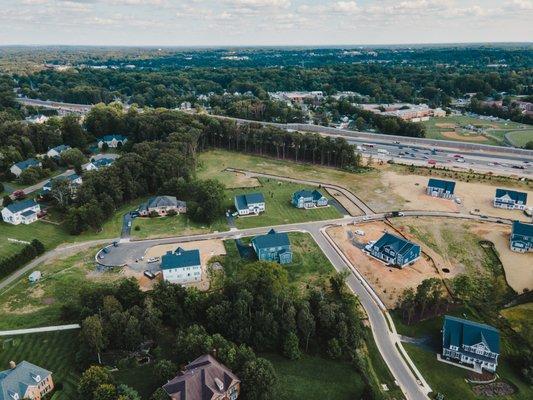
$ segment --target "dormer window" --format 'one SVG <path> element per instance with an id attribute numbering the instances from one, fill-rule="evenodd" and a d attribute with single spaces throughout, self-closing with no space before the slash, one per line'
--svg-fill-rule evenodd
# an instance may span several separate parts
<path id="1" fill-rule="evenodd" d="M 41 380 L 41 376 L 37 374 L 31 373 L 30 374 L 31 378 L 36 382 L 39 383 Z"/>
<path id="2" fill-rule="evenodd" d="M 13 391 L 8 391 L 9 396 L 14 400 L 20 400 L 20 398 L 19 394 Z"/>

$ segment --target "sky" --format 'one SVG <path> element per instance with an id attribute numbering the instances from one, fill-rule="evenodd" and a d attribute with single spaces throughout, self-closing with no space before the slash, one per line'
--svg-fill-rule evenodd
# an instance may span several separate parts
<path id="1" fill-rule="evenodd" d="M 99 0 L 0 0 L 0 45 L 27 44 L 162 46 L 202 46 L 321 45 L 445 43 L 486 42 L 533 42 L 533 0 L 343 0 Z"/>

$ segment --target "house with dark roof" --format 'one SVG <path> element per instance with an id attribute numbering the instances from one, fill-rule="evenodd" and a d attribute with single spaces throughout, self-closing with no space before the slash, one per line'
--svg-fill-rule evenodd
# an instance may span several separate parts
<path id="1" fill-rule="evenodd" d="M 114 159 L 112 158 L 106 157 L 102 157 L 100 158 L 92 161 L 84 165 L 83 168 L 88 171 L 96 170 L 109 166 L 114 163 Z"/>
<path id="2" fill-rule="evenodd" d="M 42 167 L 42 163 L 34 158 L 32 158 L 13 164 L 10 168 L 10 172 L 16 176 L 17 177 L 19 177 L 21 173 L 29 168 L 33 167 L 36 168 Z"/>
<path id="3" fill-rule="evenodd" d="M 54 385 L 51 372 L 45 369 L 23 360 L 18 366 L 12 360 L 8 369 L 0 372 L 0 400 L 20 400 L 25 399 L 40 400 L 54 389 Z"/>
<path id="4" fill-rule="evenodd" d="M 62 145 L 57 146 L 49 149 L 46 154 L 47 154 L 47 156 L 52 158 L 59 157 L 61 154 L 63 152 L 70 149 L 71 147 L 67 145 L 62 144 Z"/>
<path id="5" fill-rule="evenodd" d="M 305 209 L 313 208 L 318 207 L 323 207 L 328 205 L 328 200 L 320 191 L 316 190 L 299 190 L 293 194 L 291 202 L 296 208 Z"/>
<path id="6" fill-rule="evenodd" d="M 410 263 L 413 262 L 420 257 L 421 251 L 420 245 L 416 244 L 398 236 L 386 232 L 378 241 L 371 246 L 370 251 L 371 255 L 389 264 L 397 266 L 401 268 Z"/>
<path id="7" fill-rule="evenodd" d="M 254 237 L 251 242 L 253 248 L 259 260 L 276 262 L 282 264 L 286 264 L 292 262 L 292 251 L 290 241 L 287 233 L 279 233 L 272 229 L 267 234 Z"/>
<path id="8" fill-rule="evenodd" d="M 200 281 L 202 276 L 200 253 L 198 249 L 190 250 L 185 250 L 179 246 L 174 252 L 169 251 L 161 257 L 161 265 L 160 265 L 163 275 L 163 279 L 171 283 L 183 284 Z"/>
<path id="9" fill-rule="evenodd" d="M 533 251 L 533 224 L 524 223 L 517 221 L 513 221 L 512 228 L 510 238 L 510 249 L 515 252 L 519 252 L 523 253 Z"/>
<path id="10" fill-rule="evenodd" d="M 38 213 L 41 211 L 40 206 L 34 199 L 24 199 L 26 200 L 17 201 L 10 204 L 2 209 L 1 213 L 3 221 L 7 223 L 15 225 L 24 224 L 29 224 L 37 221 L 38 217 Z"/>
<path id="11" fill-rule="evenodd" d="M 240 381 L 238 377 L 224 365 L 210 355 L 203 355 L 186 365 L 182 373 L 171 380 L 162 387 L 172 400 L 234 400 L 238 399 L 240 392 Z"/>
<path id="12" fill-rule="evenodd" d="M 264 197 L 262 193 L 251 193 L 249 194 L 244 194 L 235 196 L 234 202 L 238 215 L 242 216 L 252 214 L 257 215 L 266 210 Z"/>
<path id="13" fill-rule="evenodd" d="M 158 215 L 163 216 L 167 215 L 169 211 L 173 211 L 178 214 L 187 212 L 186 202 L 177 200 L 177 198 L 173 196 L 155 196 L 157 197 L 152 197 L 145 203 L 140 206 L 138 210 L 140 216 L 147 216 L 151 213 L 155 211 Z"/>
<path id="14" fill-rule="evenodd" d="M 442 198 L 449 199 L 453 198 L 455 186 L 456 182 L 452 181 L 430 178 L 426 190 L 426 194 L 427 194 L 433 197 L 438 197 Z"/>
<path id="15" fill-rule="evenodd" d="M 498 330 L 492 326 L 450 316 L 445 316 L 442 331 L 442 357 L 447 360 L 451 360 L 463 364 L 471 365 L 477 371 L 481 373 L 483 369 L 491 372 L 495 372 L 497 366 L 500 349 L 500 335 Z"/>
<path id="16" fill-rule="evenodd" d="M 113 148 L 122 147 L 128 140 L 126 136 L 119 134 L 108 134 L 110 135 L 105 135 L 97 139 L 98 148 L 102 148 L 105 143 L 109 148 Z"/>
<path id="17" fill-rule="evenodd" d="M 46 182 L 42 189 L 43 193 L 46 193 L 51 191 L 54 184 L 61 181 L 67 181 L 73 193 L 82 183 L 82 177 L 74 173 L 67 175 L 61 175 L 49 180 L 50 181 Z"/>
<path id="18" fill-rule="evenodd" d="M 494 204 L 494 207 L 508 209 L 515 209 L 524 210 L 527 206 L 527 193 L 515 191 L 513 190 L 497 188 L 496 191 L 493 204 Z"/>

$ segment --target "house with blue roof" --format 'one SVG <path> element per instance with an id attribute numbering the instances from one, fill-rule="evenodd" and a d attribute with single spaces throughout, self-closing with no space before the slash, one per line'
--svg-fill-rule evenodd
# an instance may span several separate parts
<path id="1" fill-rule="evenodd" d="M 280 264 L 287 264 L 292 262 L 292 251 L 290 241 L 287 233 L 279 233 L 272 229 L 265 235 L 257 236 L 252 239 L 251 244 L 259 260 L 276 262 Z"/>
<path id="2" fill-rule="evenodd" d="M 410 263 L 415 261 L 420 257 L 421 251 L 420 245 L 416 244 L 398 236 L 386 232 L 378 241 L 371 246 L 370 250 L 370 254 L 376 258 L 389 264 L 397 266 L 401 268 Z"/>
<path id="3" fill-rule="evenodd" d="M 102 148 L 105 143 L 109 148 L 113 148 L 122 147 L 128 140 L 126 136 L 119 134 L 108 134 L 110 135 L 105 135 L 97 139 L 98 148 Z"/>
<path id="4" fill-rule="evenodd" d="M 512 228 L 510 238 L 510 249 L 515 252 L 525 253 L 533 250 L 533 224 L 524 223 L 517 221 L 513 221 Z"/>
<path id="5" fill-rule="evenodd" d="M 15 362 L 11 361 L 8 369 L 0 372 L 0 400 L 18 400 L 27 399 L 40 400 L 54 389 L 54 385 L 52 377 L 52 372 L 23 360 L 18 366 Z"/>
<path id="6" fill-rule="evenodd" d="M 63 152 L 67 150 L 71 149 L 71 147 L 67 145 L 62 144 L 62 145 L 57 146 L 49 149 L 46 154 L 47 154 L 48 157 L 53 158 L 59 157 L 61 154 Z"/>
<path id="7" fill-rule="evenodd" d="M 484 370 L 491 372 L 495 372 L 497 366 L 500 349 L 500 335 L 497 329 L 488 325 L 446 315 L 444 321 L 442 332 L 442 356 L 444 359 L 472 366 L 476 371 L 480 373 Z"/>
<path id="8" fill-rule="evenodd" d="M 113 164 L 114 160 L 113 158 L 109 157 L 102 157 L 100 158 L 92 161 L 84 165 L 83 168 L 88 171 L 97 170 L 101 169 L 99 168 L 104 168 Z"/>
<path id="9" fill-rule="evenodd" d="M 318 207 L 324 207 L 328 205 L 328 200 L 320 191 L 316 190 L 299 190 L 293 194 L 291 202 L 296 208 L 305 209 L 313 208 Z"/>
<path id="10" fill-rule="evenodd" d="M 68 181 L 69 185 L 73 192 L 82 184 L 82 177 L 81 177 L 75 173 L 72 173 L 68 175 L 61 175 L 49 180 L 50 181 L 46 182 L 42 189 L 43 193 L 47 193 L 51 191 L 54 183 L 62 181 Z"/>
<path id="11" fill-rule="evenodd" d="M 201 281 L 202 274 L 200 254 L 199 250 L 185 250 L 179 246 L 175 251 L 169 251 L 161 257 L 161 268 L 164 280 L 165 280 L 171 283 L 182 284 Z"/>
<path id="12" fill-rule="evenodd" d="M 42 163 L 34 158 L 32 158 L 13 164 L 10 168 L 10 172 L 16 176 L 17 177 L 19 177 L 21 173 L 29 168 L 33 167 L 36 168 L 42 167 Z"/>
<path id="13" fill-rule="evenodd" d="M 252 193 L 239 195 L 235 196 L 234 201 L 235 207 L 239 216 L 250 215 L 250 214 L 257 215 L 262 212 L 266 209 L 264 197 L 262 193 L 256 192 L 258 193 Z"/>
<path id="14" fill-rule="evenodd" d="M 454 195 L 454 191 L 456 183 L 452 181 L 430 178 L 426 190 L 426 194 L 427 194 L 433 197 L 438 197 L 447 199 L 451 199 Z"/>
<path id="15" fill-rule="evenodd" d="M 38 218 L 38 214 L 41 211 L 40 206 L 34 199 L 24 199 L 26 200 L 17 201 L 10 204 L 3 208 L 1 212 L 2 218 L 4 222 L 14 225 L 25 224 L 29 224 L 35 222 Z"/>
<path id="16" fill-rule="evenodd" d="M 515 191 L 513 190 L 497 188 L 496 191 L 493 203 L 494 207 L 508 209 L 517 209 L 522 210 L 526 209 L 527 205 L 527 193 Z"/>

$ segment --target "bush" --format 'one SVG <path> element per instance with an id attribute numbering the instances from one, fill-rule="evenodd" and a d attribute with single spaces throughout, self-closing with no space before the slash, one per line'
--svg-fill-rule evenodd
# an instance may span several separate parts
<path id="1" fill-rule="evenodd" d="M 155 211 L 150 211 L 149 216 L 151 218 L 159 217 L 159 214 Z"/>
<path id="2" fill-rule="evenodd" d="M 167 216 L 175 216 L 177 215 L 177 211 L 175 210 L 170 210 L 167 212 Z"/>
<path id="3" fill-rule="evenodd" d="M 135 231 L 140 231 L 141 227 L 138 225 L 137 224 L 134 228 Z"/>

